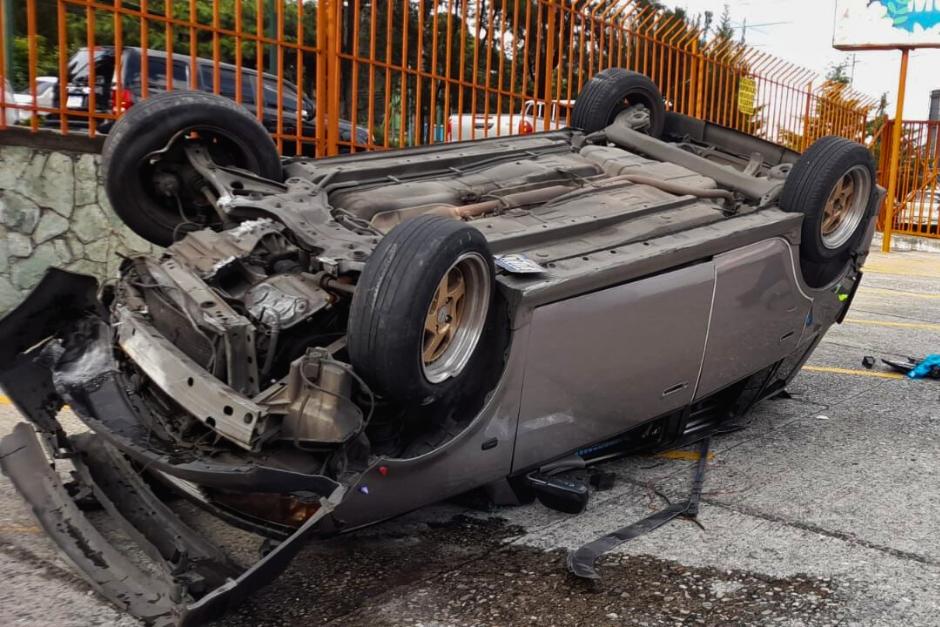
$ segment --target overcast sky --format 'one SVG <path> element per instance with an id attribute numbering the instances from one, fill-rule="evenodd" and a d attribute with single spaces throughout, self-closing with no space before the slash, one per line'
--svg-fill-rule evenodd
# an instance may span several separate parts
<path id="1" fill-rule="evenodd" d="M 831 48 L 836 0 L 727 0 L 734 26 L 739 27 L 747 20 L 747 42 L 755 47 L 822 74 L 826 72 L 829 66 L 853 55 Z M 898 51 L 855 52 L 854 87 L 863 93 L 876 97 L 887 91 L 890 102 L 889 114 L 893 115 L 897 92 L 900 55 Z M 940 50 L 923 49 L 911 51 L 904 119 L 927 119 L 929 95 L 932 90 L 940 88 Z M 709 10 L 714 11 L 716 23 L 725 3 L 721 0 L 665 0 L 663 4 L 684 7 L 693 15 Z"/>

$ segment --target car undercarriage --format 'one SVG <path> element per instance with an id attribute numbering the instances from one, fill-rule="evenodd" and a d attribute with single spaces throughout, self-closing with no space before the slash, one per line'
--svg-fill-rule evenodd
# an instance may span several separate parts
<path id="1" fill-rule="evenodd" d="M 830 325 L 842 318 L 858 285 L 879 195 L 867 161 L 841 163 L 818 208 L 822 245 L 812 248 L 805 229 L 811 218 L 792 205 L 810 203 L 798 154 L 766 142 L 662 110 L 662 102 L 632 101 L 593 127 L 319 160 L 284 158 L 280 177 L 261 174 L 263 157 L 244 158 L 250 140 L 202 120 L 129 148 L 135 119 L 161 107 L 236 107 L 186 93 L 160 95 L 134 108 L 109 135 L 112 203 L 132 227 L 167 247 L 161 256 L 124 258 L 118 277 L 99 286 L 94 279 L 53 269 L 21 307 L 0 321 L 0 383 L 28 420 L 2 442 L 2 466 L 32 506 L 43 526 L 98 591 L 133 614 L 153 623 L 196 623 L 223 611 L 245 593 L 272 580 L 306 539 L 348 531 L 478 487 L 500 503 L 523 501 L 533 490 L 527 478 L 571 457 L 584 463 L 697 438 L 787 385 Z M 217 547 L 179 521 L 156 487 L 183 495 L 230 523 L 281 542 L 241 575 Z M 117 552 L 83 515 L 75 494 L 82 494 L 123 524 L 159 567 L 148 571 Z M 94 435 L 67 433 L 55 416 L 66 403 Z M 134 163 L 142 191 L 128 191 L 120 163 Z M 828 150 L 856 159 L 855 145 L 846 142 Z M 68 482 L 48 463 L 49 458 L 73 471 Z"/>

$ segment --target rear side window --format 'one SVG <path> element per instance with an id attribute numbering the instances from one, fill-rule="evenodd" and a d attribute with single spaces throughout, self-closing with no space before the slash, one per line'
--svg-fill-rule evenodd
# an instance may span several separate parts
<path id="1" fill-rule="evenodd" d="M 282 84 L 282 111 L 296 112 L 298 107 L 296 95 L 297 91 L 296 86 L 284 80 Z M 278 102 L 277 97 L 278 88 L 276 79 L 264 78 L 264 92 L 265 106 L 271 108 L 276 108 Z"/>
<path id="2" fill-rule="evenodd" d="M 220 94 L 232 100 L 236 100 L 236 73 L 234 69 L 222 67 L 220 71 Z M 241 102 L 246 105 L 253 105 L 255 101 L 255 83 L 253 77 L 243 71 L 241 82 L 242 97 Z M 208 64 L 200 64 L 200 77 L 201 89 L 210 93 L 214 91 L 213 67 Z"/>
<path id="3" fill-rule="evenodd" d="M 87 85 L 89 74 L 89 56 L 87 48 L 82 48 L 72 56 L 68 64 L 68 82 L 75 85 Z M 104 50 L 96 50 L 93 54 L 96 64 L 104 57 Z"/>
<path id="4" fill-rule="evenodd" d="M 168 83 L 167 72 L 167 63 L 165 58 L 150 57 L 148 60 L 148 88 L 160 91 L 166 91 Z M 173 66 L 172 85 L 173 89 L 189 89 L 188 66 L 185 61 L 178 61 L 174 60 Z"/>

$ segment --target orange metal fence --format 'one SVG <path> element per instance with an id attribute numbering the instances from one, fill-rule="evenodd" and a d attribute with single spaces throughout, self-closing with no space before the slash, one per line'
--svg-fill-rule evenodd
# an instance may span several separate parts
<path id="1" fill-rule="evenodd" d="M 891 229 L 892 233 L 934 238 L 940 238 L 938 227 L 940 223 L 940 150 L 940 121 L 902 121 L 901 142 L 896 194 Z M 890 140 L 894 122 L 888 120 L 872 143 L 878 160 L 878 176 L 880 185 L 887 188 L 890 158 Z M 884 231 L 887 225 L 886 202 L 879 217 L 879 230 Z"/>
<path id="2" fill-rule="evenodd" d="M 0 15 L 0 38 L 12 30 L 16 45 L 0 45 L 0 56 L 13 49 L 15 59 L 0 58 L 0 78 L 9 78 L 25 95 L 0 94 L 0 127 L 15 123 L 65 132 L 102 133 L 126 109 L 156 91 L 189 88 L 224 94 L 242 103 L 264 121 L 283 151 L 322 155 L 547 129 L 567 123 L 571 104 L 587 79 L 603 69 L 616 66 L 644 72 L 660 85 L 669 109 L 757 135 L 801 151 L 821 135 L 835 134 L 863 141 L 872 101 L 782 60 L 733 41 L 708 36 L 687 20 L 637 0 L 192 0 L 24 0 L 8 15 Z M 39 78 L 46 73 L 58 79 L 50 89 Z"/>

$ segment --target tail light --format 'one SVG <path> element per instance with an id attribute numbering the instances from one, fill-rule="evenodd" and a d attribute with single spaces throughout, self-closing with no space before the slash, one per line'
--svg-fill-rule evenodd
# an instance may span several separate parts
<path id="1" fill-rule="evenodd" d="M 522 120 L 519 125 L 518 130 L 518 134 L 522 135 L 531 134 L 535 131 L 532 124 L 526 120 Z"/>
<path id="2" fill-rule="evenodd" d="M 452 119 L 448 117 L 447 121 L 445 135 L 445 141 L 448 142 L 452 141 Z"/>
<path id="3" fill-rule="evenodd" d="M 134 97 L 132 92 L 127 89 L 117 89 L 115 95 L 115 100 L 114 113 L 118 114 L 118 108 L 117 103 L 120 103 L 120 111 L 127 111 L 134 103 Z"/>

